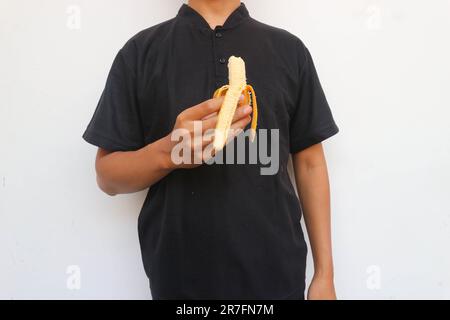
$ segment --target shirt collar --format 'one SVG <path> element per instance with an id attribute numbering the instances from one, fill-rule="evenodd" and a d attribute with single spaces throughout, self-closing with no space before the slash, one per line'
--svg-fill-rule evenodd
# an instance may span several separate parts
<path id="1" fill-rule="evenodd" d="M 209 25 L 205 19 L 195 10 L 187 4 L 183 3 L 178 12 L 177 17 L 183 19 L 187 21 L 193 25 L 203 30 L 211 30 Z M 250 16 L 245 4 L 241 2 L 239 7 L 232 12 L 226 20 L 224 24 L 219 28 L 224 29 L 230 29 L 235 27 L 245 20 Z"/>

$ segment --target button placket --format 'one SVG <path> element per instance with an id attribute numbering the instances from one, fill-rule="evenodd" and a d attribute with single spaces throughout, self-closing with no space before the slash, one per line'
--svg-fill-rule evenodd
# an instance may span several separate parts
<path id="1" fill-rule="evenodd" d="M 227 58 L 224 53 L 224 44 L 225 46 L 224 39 L 225 39 L 224 35 L 224 31 L 220 27 L 216 27 L 211 37 L 213 43 L 212 47 L 214 60 L 215 79 L 214 83 L 216 89 L 226 83 L 227 78 L 228 74 L 227 63 Z"/>

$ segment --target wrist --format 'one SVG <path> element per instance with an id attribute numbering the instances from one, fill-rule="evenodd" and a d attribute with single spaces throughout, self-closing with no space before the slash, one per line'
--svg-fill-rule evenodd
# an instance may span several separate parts
<path id="1" fill-rule="evenodd" d="M 323 264 L 315 264 L 314 267 L 314 277 L 333 281 L 334 277 L 334 271 L 333 264 L 330 260 L 330 262 Z"/>
<path id="2" fill-rule="evenodd" d="M 323 279 L 329 281 L 334 281 L 334 272 L 332 268 L 318 268 L 314 270 L 314 278 L 318 278 Z"/>
<path id="3" fill-rule="evenodd" d="M 158 156 L 158 162 L 161 169 L 166 171 L 170 171 L 176 169 L 176 166 L 171 159 L 172 145 L 170 137 L 170 134 L 156 141 L 153 146 L 156 148 Z"/>

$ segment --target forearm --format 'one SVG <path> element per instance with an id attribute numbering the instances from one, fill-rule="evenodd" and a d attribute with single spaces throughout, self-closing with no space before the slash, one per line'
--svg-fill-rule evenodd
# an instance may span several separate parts
<path id="1" fill-rule="evenodd" d="M 312 251 L 315 271 L 315 275 L 333 278 L 333 266 L 332 255 L 330 209 L 330 195 L 329 182 L 326 163 L 324 157 L 319 157 L 313 161 L 297 161 L 296 174 L 297 188 L 304 215 L 304 219 L 308 234 Z"/>
<path id="2" fill-rule="evenodd" d="M 169 137 L 165 137 L 136 151 L 118 152 L 114 152 L 102 155 L 99 151 L 96 162 L 97 182 L 100 188 L 108 194 L 112 195 L 136 192 L 149 187 L 158 181 L 172 171 L 170 156 L 170 144 Z"/>

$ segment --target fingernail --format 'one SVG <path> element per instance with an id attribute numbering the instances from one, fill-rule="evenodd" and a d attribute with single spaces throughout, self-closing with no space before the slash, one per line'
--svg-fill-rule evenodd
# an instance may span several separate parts
<path id="1" fill-rule="evenodd" d="M 244 99 L 244 95 L 242 93 L 239 98 L 239 100 L 243 100 Z"/>
<path id="2" fill-rule="evenodd" d="M 252 111 L 252 107 L 250 106 L 246 106 L 244 109 L 244 113 L 250 113 Z"/>

